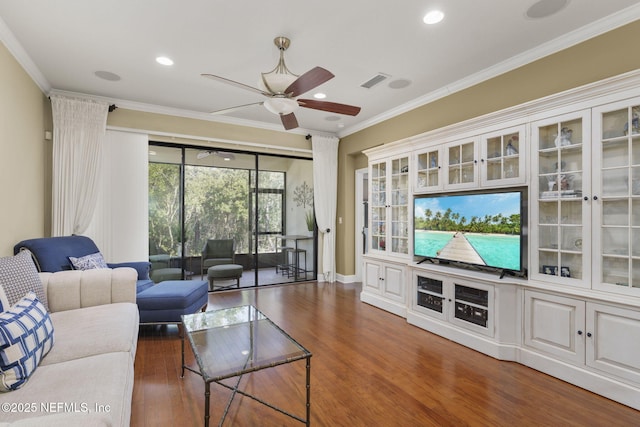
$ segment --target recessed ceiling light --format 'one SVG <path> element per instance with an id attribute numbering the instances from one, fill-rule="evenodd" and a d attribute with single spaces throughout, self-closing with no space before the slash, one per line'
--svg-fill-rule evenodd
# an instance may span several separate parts
<path id="1" fill-rule="evenodd" d="M 173 65 L 175 63 L 170 58 L 162 56 L 156 58 L 156 62 L 157 62 L 162 65 L 169 66 Z"/>
<path id="2" fill-rule="evenodd" d="M 444 13 L 438 10 L 434 10 L 429 12 L 424 16 L 423 21 L 425 24 L 429 24 L 430 25 L 438 23 L 442 21 L 444 17 Z"/>
<path id="3" fill-rule="evenodd" d="M 314 93 L 314 98 L 319 99 L 324 99 L 326 98 L 326 94 L 319 92 L 315 94 Z"/>

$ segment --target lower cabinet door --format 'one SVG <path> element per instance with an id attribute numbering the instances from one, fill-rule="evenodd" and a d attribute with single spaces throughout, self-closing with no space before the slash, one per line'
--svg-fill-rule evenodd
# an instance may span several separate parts
<path id="1" fill-rule="evenodd" d="M 380 263 L 375 262 L 365 261 L 364 270 L 364 290 L 375 293 L 380 293 L 380 289 L 381 267 Z"/>
<path id="2" fill-rule="evenodd" d="M 587 356 L 586 361 L 587 365 L 600 370 L 635 382 L 640 384 L 640 312 L 617 307 L 594 303 L 587 303 Z"/>
<path id="3" fill-rule="evenodd" d="M 585 358 L 585 302 L 580 300 L 526 290 L 525 296 L 524 341 L 527 346 L 577 364 L 584 364 Z"/>
<path id="4" fill-rule="evenodd" d="M 389 264 L 383 266 L 384 270 L 384 274 L 382 277 L 382 294 L 387 298 L 399 302 L 405 302 L 406 297 L 404 278 L 405 271 L 403 267 Z"/>

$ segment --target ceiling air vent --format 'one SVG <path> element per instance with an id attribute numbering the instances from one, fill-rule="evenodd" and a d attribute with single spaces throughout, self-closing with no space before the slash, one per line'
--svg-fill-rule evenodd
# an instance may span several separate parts
<path id="1" fill-rule="evenodd" d="M 376 74 L 376 75 L 360 85 L 362 87 L 369 89 L 385 80 L 390 77 L 389 75 L 381 73 Z"/>

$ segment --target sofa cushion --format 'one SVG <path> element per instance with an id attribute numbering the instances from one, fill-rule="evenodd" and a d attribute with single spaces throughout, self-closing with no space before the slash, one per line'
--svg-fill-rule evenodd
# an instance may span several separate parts
<path id="1" fill-rule="evenodd" d="M 91 254 L 80 257 L 76 257 L 70 256 L 69 259 L 72 265 L 74 270 L 84 270 L 104 268 L 109 268 L 103 256 L 100 252 Z"/>
<path id="2" fill-rule="evenodd" d="M 85 236 L 62 236 L 46 238 L 39 238 L 24 240 L 15 245 L 14 250 L 14 254 L 23 248 L 29 249 L 33 254 L 38 266 L 39 271 L 54 272 L 65 270 L 71 270 L 72 268 L 68 256 L 80 257 L 100 251 L 93 241 L 93 240 Z"/>
<path id="3" fill-rule="evenodd" d="M 10 391 L 15 390 L 23 386 L 53 346 L 54 340 L 54 328 L 48 313 L 44 307 L 38 300 L 33 292 L 30 292 L 10 309 L 0 314 L 0 391 Z"/>
<path id="4" fill-rule="evenodd" d="M 22 404 L 37 403 L 36 412 L 1 412 L 2 421 L 11 422 L 36 417 L 42 426 L 48 426 L 47 417 L 53 416 L 52 421 L 58 419 L 61 413 L 77 416 L 75 422 L 71 416 L 67 425 L 90 426 L 96 420 L 95 415 L 108 418 L 107 425 L 118 426 L 126 426 L 130 425 L 132 395 L 134 379 L 134 366 L 130 354 L 123 352 L 113 352 L 50 365 L 41 365 L 29 381 L 18 390 L 1 395 L 3 404 Z"/>
<path id="5" fill-rule="evenodd" d="M 140 314 L 140 323 L 177 323 L 181 322 L 181 315 L 186 314 L 193 314 L 208 304 L 208 286 L 206 281 L 194 280 L 174 280 L 172 281 L 164 281 L 137 295 L 137 302 Z"/>
<path id="6" fill-rule="evenodd" d="M 114 303 L 51 313 L 51 320 L 56 330 L 56 345 L 41 363 L 44 366 L 108 352 L 129 352 L 134 359 L 137 345 L 137 338 L 139 318 L 137 306 L 132 303 Z"/>
<path id="7" fill-rule="evenodd" d="M 27 250 L 22 250 L 14 256 L 0 258 L 0 283 L 6 295 L 9 304 L 13 305 L 26 295 L 29 292 L 34 292 L 39 300 L 45 307 L 48 311 L 48 302 L 37 270 L 32 259 L 31 253 Z"/>

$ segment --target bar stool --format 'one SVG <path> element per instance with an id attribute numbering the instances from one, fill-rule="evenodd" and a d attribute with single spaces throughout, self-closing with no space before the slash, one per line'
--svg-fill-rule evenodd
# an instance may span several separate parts
<path id="1" fill-rule="evenodd" d="M 291 265 L 289 262 L 289 252 L 294 250 L 294 248 L 285 246 L 285 247 L 280 248 L 280 250 L 279 254 L 282 255 L 282 263 L 278 263 L 279 259 L 280 261 L 280 256 L 276 264 L 276 273 L 278 273 L 278 269 L 282 270 L 281 271 L 281 274 L 284 275 L 286 271 L 288 273 L 291 267 Z"/>
<path id="2" fill-rule="evenodd" d="M 290 262 L 291 270 L 289 272 L 287 277 L 291 277 L 293 276 L 296 281 L 300 275 L 304 272 L 304 277 L 306 280 L 307 266 L 307 257 L 305 249 L 293 249 L 289 251 L 291 258 L 291 264 Z M 300 254 L 304 255 L 304 269 L 300 269 Z"/>

